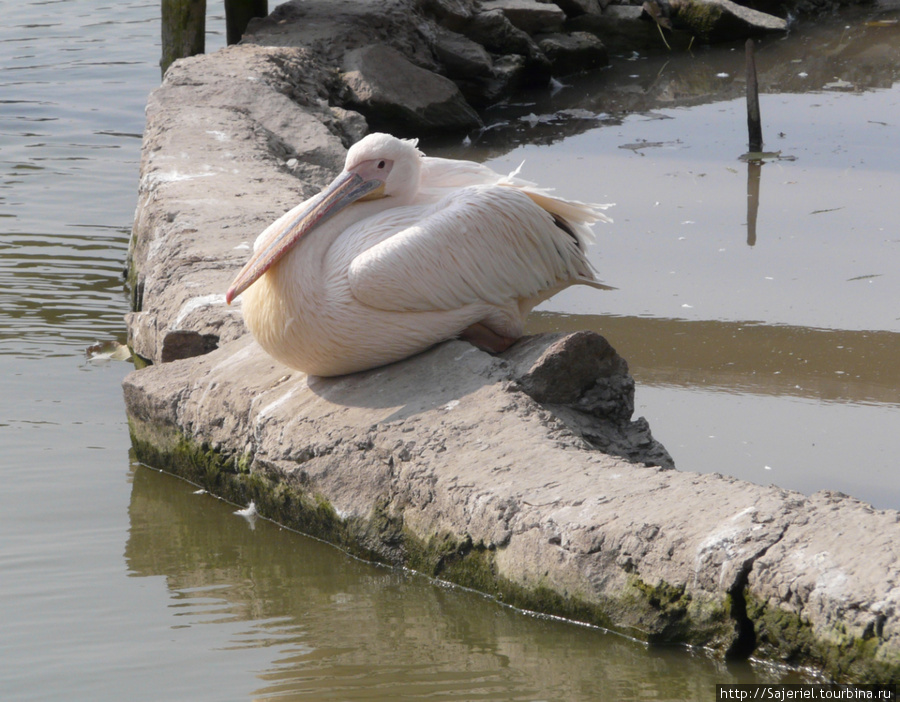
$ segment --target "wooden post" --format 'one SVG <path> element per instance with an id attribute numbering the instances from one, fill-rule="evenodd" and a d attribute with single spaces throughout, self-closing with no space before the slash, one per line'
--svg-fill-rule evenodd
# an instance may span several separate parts
<path id="1" fill-rule="evenodd" d="M 752 39 L 748 39 L 746 43 L 746 79 L 748 127 L 749 135 L 749 153 L 756 153 L 762 152 L 763 144 L 758 94 L 758 86 L 754 50 L 754 43 Z"/>
<path id="2" fill-rule="evenodd" d="M 162 31 L 162 55 L 160 63 L 163 76 L 171 63 L 177 59 L 204 53 L 205 45 L 205 30 L 206 0 L 162 0 L 161 5 Z"/>
<path id="3" fill-rule="evenodd" d="M 266 17 L 268 13 L 268 0 L 225 0 L 226 24 L 226 36 L 228 45 L 238 44 L 251 19 L 257 17 Z"/>

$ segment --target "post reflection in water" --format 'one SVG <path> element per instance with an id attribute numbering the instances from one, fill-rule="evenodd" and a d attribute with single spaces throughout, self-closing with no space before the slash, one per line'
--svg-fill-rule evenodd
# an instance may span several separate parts
<path id="1" fill-rule="evenodd" d="M 707 698 L 716 683 L 783 679 L 781 674 L 744 663 L 728 664 L 678 649 L 651 649 L 620 636 L 571 623 L 527 615 L 470 592 L 443 586 L 412 574 L 343 557 L 334 548 L 259 519 L 252 530 L 234 513 L 235 507 L 204 494 L 195 494 L 192 485 L 139 465 L 134 470 L 130 514 L 131 529 L 124 555 L 133 578 L 164 577 L 172 600 L 172 638 L 187 637 L 190 629 L 202 625 L 218 627 L 219 650 L 267 650 L 269 663 L 256 674 L 260 682 L 253 699 L 342 700 L 363 695 L 367 699 L 517 700 L 540 699 L 591 700 L 678 700 Z"/>
<path id="2" fill-rule="evenodd" d="M 754 159 L 748 159 L 747 164 L 747 245 L 751 247 L 755 246 L 757 238 L 757 221 L 760 199 L 760 186 L 762 162 Z"/>

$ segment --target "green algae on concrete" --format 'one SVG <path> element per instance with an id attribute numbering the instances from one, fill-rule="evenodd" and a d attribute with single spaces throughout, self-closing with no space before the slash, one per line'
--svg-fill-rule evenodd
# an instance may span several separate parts
<path id="1" fill-rule="evenodd" d="M 727 596 L 719 603 L 704 603 L 696 599 L 681 585 L 675 585 L 662 581 L 652 585 L 633 574 L 629 578 L 629 593 L 635 607 L 649 606 L 653 612 L 657 630 L 647 639 L 652 643 L 670 643 L 675 642 L 708 648 L 724 653 L 732 644 L 735 632 L 735 622 L 730 615 L 730 600 Z"/>
<path id="2" fill-rule="evenodd" d="M 680 644 L 705 648 L 721 655 L 775 660 L 794 666 L 814 666 L 841 682 L 887 683 L 895 680 L 900 670 L 900 658 L 879 644 L 881 633 L 873 630 L 855 637 L 838 621 L 823 635 L 801 617 L 758 598 L 744 585 L 718 599 L 698 596 L 679 583 L 648 582 L 632 571 L 619 593 L 611 597 L 565 591 L 550 582 L 539 581 L 525 584 L 511 580 L 497 564 L 500 548 L 473 541 L 468 534 L 437 533 L 429 535 L 416 533 L 405 523 L 403 511 L 387 494 L 375 502 L 366 517 L 345 517 L 338 513 L 326 497 L 313 491 L 304 476 L 270 472 L 249 452 L 228 454 L 166 426 L 157 425 L 131 416 L 129 422 L 135 455 L 139 461 L 174 474 L 238 505 L 254 502 L 260 515 L 291 529 L 325 540 L 357 557 L 410 569 L 423 575 L 474 590 L 512 607 L 593 625 L 653 644 Z"/>
<path id="3" fill-rule="evenodd" d="M 129 425 L 134 453 L 138 461 L 173 474 L 205 489 L 210 493 L 238 505 L 247 505 L 252 501 L 261 515 L 291 529 L 328 541 L 358 556 L 377 561 L 383 560 L 376 553 L 360 547 L 347 525 L 324 497 L 304 491 L 301 487 L 274 480 L 259 472 L 250 472 L 250 457 L 246 454 L 238 456 L 227 456 L 202 443 L 198 443 L 179 433 L 162 431 L 130 416 Z"/>
<path id="4" fill-rule="evenodd" d="M 435 535 L 424 542 L 404 529 L 408 556 L 407 567 L 428 576 L 485 594 L 504 604 L 520 609 L 577 621 L 643 639 L 640 632 L 616 625 L 614 621 L 607 613 L 613 603 L 594 604 L 576 596 L 566 596 L 544 584 L 529 588 L 518 584 L 500 574 L 496 562 L 496 550 L 481 544 L 475 544 L 467 537 L 459 539 L 449 534 Z"/>
<path id="5" fill-rule="evenodd" d="M 834 679 L 843 682 L 871 684 L 896 684 L 900 670 L 900 656 L 881 647 L 876 632 L 867 630 L 861 637 L 848 632 L 845 625 L 839 621 L 835 622 L 826 636 L 817 636 L 810 623 L 800 616 L 745 593 L 748 617 L 754 623 L 757 647 L 754 656 L 793 665 L 807 665 L 814 663 Z"/>
<path id="6" fill-rule="evenodd" d="M 356 556 L 376 562 L 405 567 L 424 575 L 474 590 L 517 608 L 572 620 L 614 631 L 650 643 L 700 645 L 722 650 L 735 630 L 724 607 L 701 606 L 681 588 L 663 582 L 652 586 L 632 575 L 620 598 L 592 602 L 583 596 L 562 593 L 545 582 L 528 588 L 500 574 L 495 549 L 472 541 L 470 537 L 441 533 L 423 539 L 405 526 L 402 511 L 394 511 L 386 497 L 375 504 L 368 518 L 341 518 L 325 497 L 307 490 L 302 481 L 268 476 L 261 470 L 252 470 L 252 454 L 226 455 L 202 442 L 198 442 L 175 430 L 161 429 L 131 416 L 129 423 L 135 457 L 143 463 L 170 472 L 234 504 L 245 505 L 253 501 L 259 514 L 284 526 L 331 543 Z M 624 626 L 616 622 L 638 620 L 648 622 L 647 626 Z"/>

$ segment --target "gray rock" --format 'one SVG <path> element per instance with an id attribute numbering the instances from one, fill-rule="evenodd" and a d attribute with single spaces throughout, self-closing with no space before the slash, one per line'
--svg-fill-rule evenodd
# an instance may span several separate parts
<path id="1" fill-rule="evenodd" d="M 553 70 L 556 75 L 564 75 L 589 70 L 609 64 L 608 53 L 602 41 L 593 34 L 586 32 L 573 32 L 569 34 L 552 34 L 539 38 L 538 44 L 553 66 Z"/>
<path id="2" fill-rule="evenodd" d="M 477 0 L 421 0 L 419 5 L 425 13 L 433 17 L 444 27 L 452 31 L 458 31 L 476 12 Z"/>
<path id="3" fill-rule="evenodd" d="M 600 15 L 586 14 L 571 18 L 566 25 L 566 30 L 573 32 L 587 32 L 599 37 L 610 52 L 623 53 L 659 48 L 663 46 L 658 30 L 653 23 L 642 19 L 644 12 L 640 6 L 626 5 L 609 5 Z"/>
<path id="4" fill-rule="evenodd" d="M 784 32 L 787 28 L 786 20 L 738 4 L 729 0 L 649 0 L 642 5 L 650 16 L 662 21 L 667 26 L 670 22 L 672 29 L 684 31 L 702 41 L 713 43 L 732 40 L 767 32 Z"/>
<path id="5" fill-rule="evenodd" d="M 513 87 L 520 87 L 534 85 L 544 85 L 549 81 L 551 74 L 551 64 L 533 39 L 525 32 L 513 25 L 500 10 L 477 13 L 461 30 L 469 38 L 485 47 L 491 53 L 503 55 L 519 55 L 525 57 L 523 83 Z"/>
<path id="6" fill-rule="evenodd" d="M 500 11 L 514 26 L 531 35 L 541 32 L 551 32 L 560 30 L 565 19 L 565 14 L 556 4 L 534 0 L 482 0 L 481 4 L 483 12 Z"/>
<path id="7" fill-rule="evenodd" d="M 793 663 L 803 658 L 806 646 L 823 648 L 821 643 L 797 640 L 784 634 L 787 626 L 806 626 L 821 633 L 823 639 L 837 648 L 868 647 L 871 658 L 858 655 L 842 659 L 831 651 L 829 664 L 837 678 L 897 680 L 897 648 L 900 638 L 900 546 L 896 536 L 900 515 L 894 511 L 881 511 L 841 493 L 822 491 L 802 501 L 780 539 L 755 562 L 747 577 L 748 609 L 756 625 L 757 650 L 770 659 Z"/>
<path id="8" fill-rule="evenodd" d="M 493 76 L 493 62 L 491 56 L 481 45 L 462 35 L 445 29 L 439 29 L 436 34 L 432 45 L 437 59 L 444 68 L 448 77 L 469 79 Z"/>
<path id="9" fill-rule="evenodd" d="M 463 33 L 471 39 L 482 45 L 488 50 L 497 54 L 519 54 L 524 56 L 540 52 L 536 44 L 526 32 L 514 26 L 500 9 L 488 12 L 479 12 L 470 19 L 463 29 Z"/>
<path id="10" fill-rule="evenodd" d="M 626 384 L 623 361 L 595 334 L 531 338 L 494 358 L 463 342 L 448 342 L 402 363 L 341 378 L 311 378 L 278 365 L 246 337 L 207 355 L 137 371 L 123 383 L 137 458 L 175 472 L 237 502 L 255 501 L 261 513 L 370 557 L 402 565 L 496 595 L 512 604 L 589 621 L 653 642 L 684 642 L 734 654 L 761 644 L 757 652 L 798 664 L 814 661 L 841 679 L 887 682 L 900 671 L 896 577 L 900 543 L 900 524 L 896 512 L 879 512 L 841 496 L 805 496 L 713 475 L 700 475 L 631 463 L 596 450 L 571 421 L 572 412 L 596 428 L 612 403 L 587 399 L 595 394 L 610 399 Z M 641 441 L 653 451 L 653 438 L 644 432 Z M 630 423 L 617 408 L 614 421 Z"/>
<path id="11" fill-rule="evenodd" d="M 530 65 L 525 57 L 517 54 L 511 54 L 496 57 L 493 62 L 491 75 L 486 77 L 470 79 L 457 78 L 456 82 L 471 104 L 480 108 L 485 108 L 499 101 L 504 97 L 512 94 L 520 87 L 531 85 L 534 78 L 533 73 L 529 69 Z"/>
<path id="12" fill-rule="evenodd" d="M 363 112 L 372 126 L 405 135 L 474 129 L 481 126 L 481 119 L 466 101 L 456 85 L 448 79 L 414 65 L 395 49 L 382 44 L 375 44 L 351 51 L 345 57 L 342 78 L 349 91 L 346 106 Z"/>
<path id="13" fill-rule="evenodd" d="M 426 37 L 428 33 L 427 22 L 420 13 L 417 0 L 290 0 L 274 8 L 269 16 L 251 26 L 242 39 L 243 43 L 307 49 L 324 64 L 332 68 L 340 68 L 347 52 L 375 43 L 392 46 L 417 65 L 432 69 L 430 51 Z M 449 0 L 444 5 L 448 7 L 456 4 L 463 11 L 468 2 L 461 0 L 457 3 Z M 336 35 L 334 27 L 341 27 Z"/>
<path id="14" fill-rule="evenodd" d="M 575 17 L 587 14 L 600 14 L 605 6 L 608 4 L 609 0 L 579 0 L 555 0 L 555 4 L 565 13 L 567 17 Z"/>

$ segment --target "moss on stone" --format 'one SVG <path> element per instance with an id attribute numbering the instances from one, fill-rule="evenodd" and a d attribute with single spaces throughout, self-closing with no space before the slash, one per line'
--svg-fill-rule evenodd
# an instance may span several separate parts
<path id="1" fill-rule="evenodd" d="M 652 643 L 685 644 L 708 647 L 724 653 L 735 638 L 734 594 L 719 601 L 695 599 L 684 587 L 661 581 L 653 585 L 632 574 L 622 592 L 614 598 L 590 601 L 576 594 L 561 592 L 546 582 L 528 586 L 511 581 L 499 572 L 495 550 L 467 537 L 442 532 L 423 539 L 405 526 L 403 516 L 386 497 L 377 503 L 368 516 L 343 518 L 324 496 L 306 490 L 300 484 L 272 478 L 252 468 L 253 455 L 223 455 L 211 447 L 172 431 L 129 418 L 134 453 L 139 461 L 166 470 L 238 505 L 254 502 L 260 514 L 284 526 L 327 541 L 361 558 L 404 566 L 417 572 L 481 592 L 514 607 L 592 624 Z M 849 634 L 840 622 L 824 635 L 817 635 L 801 617 L 757 599 L 745 589 L 746 617 L 755 625 L 756 656 L 796 665 L 819 666 L 838 681 L 884 683 L 900 678 L 900 659 L 887 657 L 875 632 L 859 637 Z"/>
<path id="2" fill-rule="evenodd" d="M 135 456 L 139 461 L 174 474 L 202 487 L 211 493 L 239 505 L 246 505 L 253 501 L 261 515 L 289 528 L 326 540 L 358 556 L 372 560 L 384 560 L 375 552 L 365 547 L 352 528 L 353 524 L 343 521 L 326 498 L 250 470 L 252 458 L 246 454 L 238 457 L 224 455 L 205 444 L 195 442 L 177 432 L 167 434 L 129 417 L 129 424 Z"/>
<path id="3" fill-rule="evenodd" d="M 679 643 L 710 648 L 723 653 L 732 645 L 736 634 L 735 622 L 732 617 L 730 603 L 727 596 L 720 601 L 702 601 L 695 598 L 681 585 L 676 585 L 663 581 L 651 584 L 632 574 L 629 579 L 627 598 L 636 610 L 647 609 L 654 622 L 654 632 L 647 635 L 646 639 L 652 643 Z"/>
<path id="4" fill-rule="evenodd" d="M 747 615 L 754 624 L 758 646 L 756 656 L 793 665 L 804 666 L 812 665 L 823 670 L 835 680 L 848 683 L 883 684 L 895 683 L 900 677 L 900 656 L 894 655 L 889 657 L 882 648 L 882 642 L 871 632 L 866 635 L 858 636 L 849 633 L 843 622 L 837 622 L 824 634 L 817 634 L 810 623 L 798 615 L 755 597 L 746 591 Z"/>
<path id="5" fill-rule="evenodd" d="M 705 624 L 701 633 L 692 628 L 699 618 L 693 616 L 691 597 L 682 589 L 663 583 L 652 587 L 634 577 L 628 590 L 617 600 L 590 602 L 579 596 L 560 592 L 544 582 L 528 587 L 515 583 L 498 572 L 495 550 L 473 543 L 470 537 L 441 533 L 424 540 L 405 527 L 402 513 L 393 512 L 387 497 L 377 503 L 368 517 L 342 519 L 324 496 L 308 492 L 298 485 L 272 479 L 251 469 L 252 455 L 226 456 L 177 432 L 167 434 L 131 418 L 129 422 L 134 450 L 138 460 L 175 474 L 235 504 L 246 505 L 252 500 L 261 515 L 287 527 L 330 542 L 359 557 L 406 567 L 423 574 L 484 593 L 514 607 L 570 619 L 621 632 L 636 638 L 667 643 L 709 643 L 721 635 Z M 657 623 L 661 612 L 666 626 L 652 635 L 642 628 L 618 625 L 615 621 L 634 620 L 633 611 L 644 612 Z"/>
<path id="6" fill-rule="evenodd" d="M 712 34 L 722 15 L 722 9 L 715 5 L 691 0 L 687 0 L 679 4 L 678 11 L 678 18 L 679 24 L 689 28 L 691 33 L 705 40 Z"/>
<path id="7" fill-rule="evenodd" d="M 621 632 L 633 636 L 636 632 L 617 627 L 608 615 L 604 606 L 587 602 L 580 598 L 565 595 L 544 584 L 529 588 L 516 583 L 500 574 L 496 562 L 496 551 L 481 544 L 474 544 L 469 536 L 459 538 L 447 533 L 434 535 L 425 542 L 404 529 L 404 545 L 408 559 L 406 565 L 417 572 L 483 593 L 513 607 L 574 620 Z"/>
<path id="8" fill-rule="evenodd" d="M 434 535 L 426 543 L 405 531 L 405 548 L 408 555 L 408 567 L 421 573 L 487 594 L 506 604 L 522 609 L 561 617 L 601 627 L 652 643 L 697 645 L 725 649 L 733 638 L 735 627 L 723 602 L 721 606 L 700 604 L 681 588 L 664 582 L 653 586 L 632 575 L 626 590 L 618 598 L 592 602 L 583 597 L 562 592 L 546 583 L 528 587 L 515 583 L 498 572 L 494 550 L 472 542 L 470 538 L 459 539 L 449 534 Z M 624 626 L 619 622 L 643 620 L 653 620 L 652 626 Z"/>

